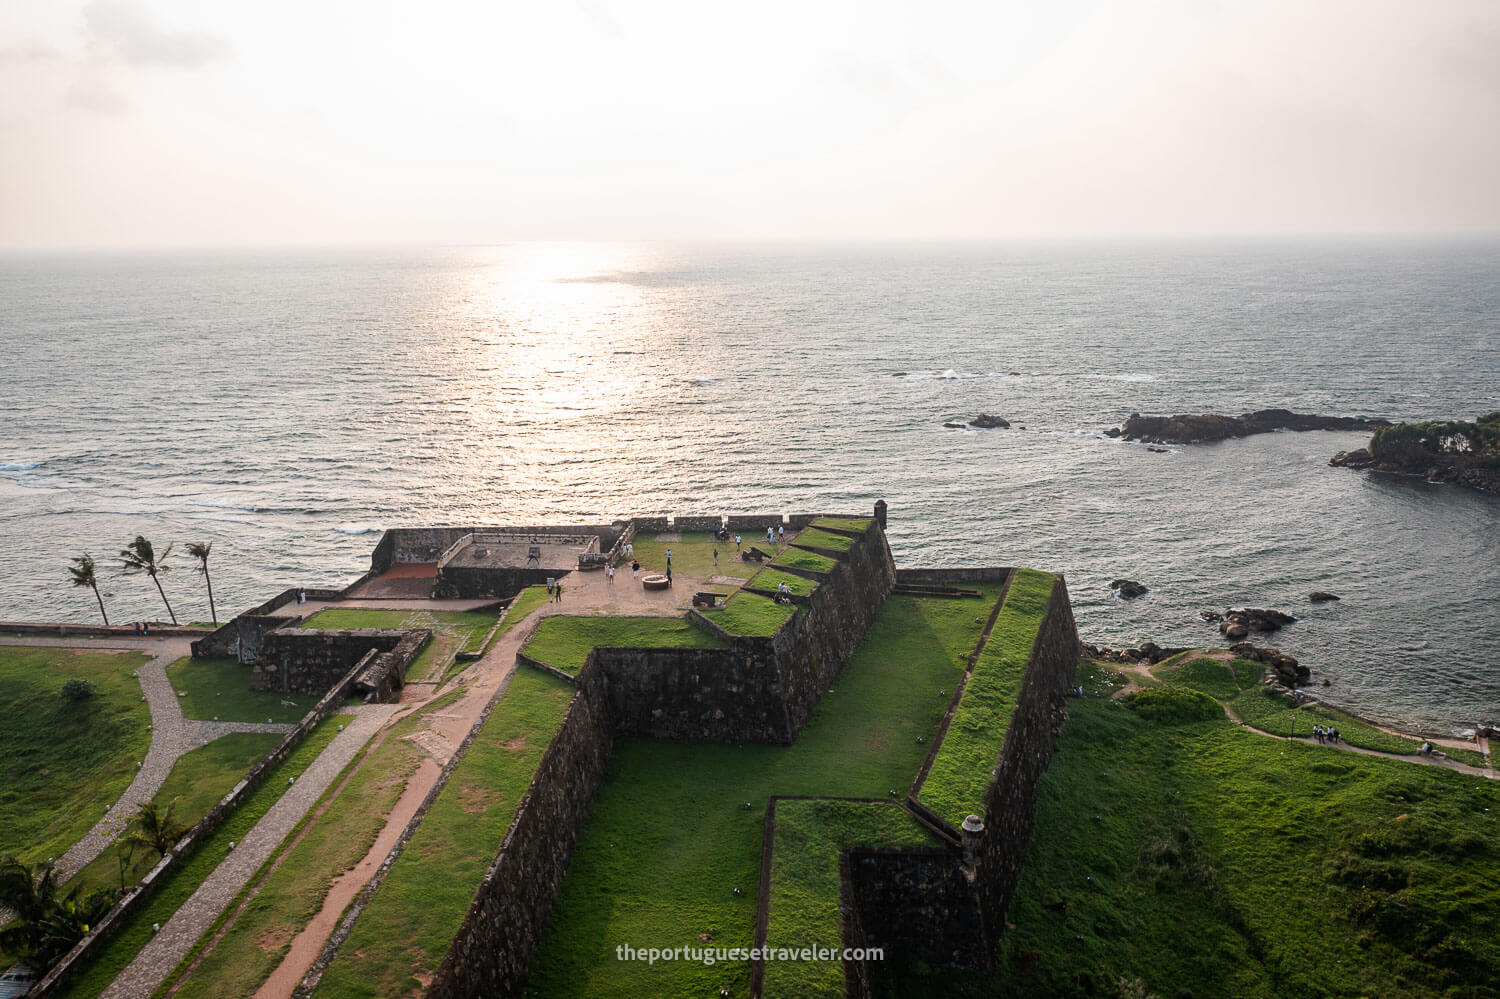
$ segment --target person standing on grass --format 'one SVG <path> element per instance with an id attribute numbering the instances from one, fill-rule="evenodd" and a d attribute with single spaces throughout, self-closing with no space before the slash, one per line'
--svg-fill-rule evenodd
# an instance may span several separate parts
<path id="1" fill-rule="evenodd" d="M 716 545 L 713 549 L 713 565 L 716 567 L 718 563 L 719 554 Z"/>
<path id="2" fill-rule="evenodd" d="M 667 548 L 665 553 L 666 563 L 669 569 L 671 565 L 672 556 L 672 552 L 670 548 Z"/>
<path id="3" fill-rule="evenodd" d="M 741 551 L 741 546 L 742 540 L 741 535 L 736 534 L 734 538 L 737 552 Z"/>

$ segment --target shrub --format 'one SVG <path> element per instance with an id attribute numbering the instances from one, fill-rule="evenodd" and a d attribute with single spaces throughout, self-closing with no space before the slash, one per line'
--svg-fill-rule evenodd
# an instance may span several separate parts
<path id="1" fill-rule="evenodd" d="M 73 678 L 64 683 L 60 692 L 63 699 L 69 702 L 79 702 L 95 697 L 96 689 L 90 681 L 82 678 Z"/>
<path id="2" fill-rule="evenodd" d="M 1146 719 L 1162 724 L 1177 724 L 1210 720 L 1223 716 L 1222 708 L 1214 698 L 1197 690 L 1173 685 L 1167 685 L 1159 688 L 1143 689 L 1125 697 L 1126 704 Z"/>

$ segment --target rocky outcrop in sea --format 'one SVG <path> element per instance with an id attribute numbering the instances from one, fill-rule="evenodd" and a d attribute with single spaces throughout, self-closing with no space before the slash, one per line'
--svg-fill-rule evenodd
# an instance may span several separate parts
<path id="1" fill-rule="evenodd" d="M 1132 412 L 1122 427 L 1105 430 L 1107 436 L 1158 444 L 1178 444 L 1216 441 L 1282 430 L 1301 431 L 1320 430 L 1353 431 L 1375 430 L 1392 425 L 1387 420 L 1361 417 L 1341 417 L 1296 413 L 1283 409 L 1267 409 L 1234 416 L 1208 413 L 1195 415 L 1147 416 Z"/>

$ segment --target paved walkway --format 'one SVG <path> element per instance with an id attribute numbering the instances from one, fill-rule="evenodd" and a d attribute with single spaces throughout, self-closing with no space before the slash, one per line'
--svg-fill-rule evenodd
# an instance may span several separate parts
<path id="1" fill-rule="evenodd" d="M 292 725 L 278 724 L 200 721 L 184 719 L 178 699 L 165 673 L 166 665 L 190 654 L 190 638 L 142 639 L 116 637 L 83 643 L 77 638 L 32 636 L 7 640 L 4 644 L 65 648 L 122 649 L 146 653 L 151 659 L 137 669 L 137 676 L 150 711 L 153 740 L 132 782 L 99 822 L 56 861 L 55 867 L 61 880 L 66 880 L 91 863 L 126 829 L 137 806 L 151 799 L 159 791 L 177 760 L 184 754 L 232 732 L 278 733 L 290 730 Z"/>
<path id="2" fill-rule="evenodd" d="M 254 826 L 135 957 L 102 994 L 103 999 L 148 999 L 170 974 L 372 736 L 401 707 L 392 703 L 354 707 L 355 721 L 346 726 Z"/>
<path id="3" fill-rule="evenodd" d="M 346 902 L 363 888 L 381 865 L 415 808 L 425 797 L 496 691 L 513 673 L 517 653 L 542 617 L 563 614 L 624 614 L 674 616 L 682 614 L 706 579 L 678 572 L 669 591 L 646 591 L 627 569 L 611 582 L 603 571 L 566 573 L 562 603 L 545 603 L 512 627 L 483 657 L 467 667 L 449 684 L 408 683 L 402 690 L 402 704 L 373 706 L 390 710 L 415 708 L 433 698 L 439 689 L 460 689 L 459 697 L 444 709 L 422 715 L 424 724 L 405 738 L 430 758 L 409 779 L 395 808 L 369 851 L 354 868 L 339 875 L 322 911 L 304 926 L 290 952 L 257 993 L 258 999 L 290 997 L 335 929 Z M 104 995 L 108 999 L 149 995 L 213 922 L 271 852 L 236 873 L 225 872 L 231 859 L 237 866 L 245 855 L 243 842 L 211 877 L 231 882 L 211 915 L 178 919 L 194 903 L 191 899 Z M 401 601 L 392 601 L 393 609 L 455 609 L 459 601 Z M 291 604 L 306 615 L 328 606 L 371 607 L 376 602 L 363 600 L 354 602 Z M 274 851 L 295 821 L 283 830 L 268 851 Z M 142 969 L 165 964 L 159 975 L 150 976 Z M 233 932 L 232 921 L 221 932 Z"/>

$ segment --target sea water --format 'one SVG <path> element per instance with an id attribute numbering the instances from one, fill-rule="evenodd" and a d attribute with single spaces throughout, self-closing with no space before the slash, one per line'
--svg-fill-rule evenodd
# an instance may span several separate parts
<path id="1" fill-rule="evenodd" d="M 1469 418 L 1500 407 L 1500 243 L 1041 244 L 923 248 L 528 244 L 478 248 L 0 256 L 0 619 L 97 620 L 92 593 L 68 586 L 67 559 L 87 551 L 98 560 L 111 621 L 164 614 L 149 580 L 118 576 L 116 552 L 137 533 L 176 546 L 162 583 L 181 621 L 208 619 L 207 598 L 182 545 L 207 540 L 220 619 L 288 585 L 339 585 L 364 571 L 379 529 L 405 525 L 595 519 L 634 514 L 869 510 L 880 497 L 890 503 L 890 540 L 900 565 L 1029 565 L 1065 572 L 1084 639 L 1102 643 L 1219 644 L 1198 612 L 1247 605 L 1290 611 L 1299 621 L 1270 639 L 1329 680 L 1328 698 L 1383 720 L 1455 729 L 1500 722 L 1500 497 L 1327 466 L 1330 455 L 1365 443 L 1361 433 L 1281 433 L 1157 452 L 1101 435 L 1131 413 L 1238 412 L 1264 407 L 1395 418 Z M 944 429 L 983 411 L 1011 420 L 1011 430 Z M 1145 582 L 1149 595 L 1124 603 L 1106 585 L 1121 575 Z M 1339 593 L 1339 603 L 1310 605 L 1313 589 Z"/>

